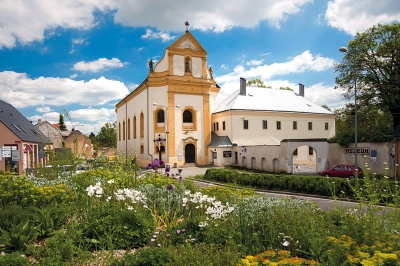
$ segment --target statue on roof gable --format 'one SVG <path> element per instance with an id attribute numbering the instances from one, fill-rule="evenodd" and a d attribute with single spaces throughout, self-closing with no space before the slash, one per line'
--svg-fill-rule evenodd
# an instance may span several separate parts
<path id="1" fill-rule="evenodd" d="M 153 69 L 154 63 L 151 59 L 149 62 L 149 66 L 150 72 L 153 72 Z"/>

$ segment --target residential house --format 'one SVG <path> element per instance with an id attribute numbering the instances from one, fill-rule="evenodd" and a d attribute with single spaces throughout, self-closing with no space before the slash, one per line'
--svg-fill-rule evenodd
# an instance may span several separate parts
<path id="1" fill-rule="evenodd" d="M 39 166 L 43 166 L 47 164 L 46 150 L 53 148 L 51 141 L 14 107 L 10 104 L 0 99 L 0 146 L 1 150 L 0 155 L 0 170 L 14 172 L 19 175 L 22 175 L 27 168 L 33 168 Z"/>

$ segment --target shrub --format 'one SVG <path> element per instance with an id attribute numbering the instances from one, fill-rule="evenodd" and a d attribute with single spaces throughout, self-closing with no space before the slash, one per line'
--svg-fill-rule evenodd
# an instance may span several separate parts
<path id="1" fill-rule="evenodd" d="M 173 254 L 167 249 L 161 248 L 142 248 L 138 250 L 133 254 L 127 253 L 124 257 L 122 261 L 115 261 L 110 264 L 112 266 L 155 266 L 166 265 L 174 262 L 173 258 Z M 175 265 L 177 264 L 172 264 Z"/>

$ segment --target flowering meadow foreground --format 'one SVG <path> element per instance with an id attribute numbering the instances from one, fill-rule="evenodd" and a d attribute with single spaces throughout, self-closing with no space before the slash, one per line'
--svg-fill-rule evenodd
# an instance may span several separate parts
<path id="1" fill-rule="evenodd" d="M 88 170 L 78 174 L 46 172 L 25 177 L 2 174 L 0 178 L 0 247 L 1 251 L 0 265 L 200 265 L 335 265 L 400 265 L 400 215 L 398 187 L 385 188 L 385 192 L 391 197 L 391 208 L 385 209 L 374 204 L 375 195 L 382 195 L 373 176 L 367 177 L 358 209 L 333 209 L 329 211 L 322 211 L 312 202 L 297 200 L 289 197 L 285 199 L 267 198 L 249 189 L 224 188 L 216 186 L 200 189 L 189 178 L 181 179 L 182 169 L 174 174 L 172 169 L 154 169 L 155 161 L 142 176 L 136 176 L 135 167 L 115 164 L 99 169 Z M 357 195 L 361 188 L 355 187 L 353 192 Z"/>

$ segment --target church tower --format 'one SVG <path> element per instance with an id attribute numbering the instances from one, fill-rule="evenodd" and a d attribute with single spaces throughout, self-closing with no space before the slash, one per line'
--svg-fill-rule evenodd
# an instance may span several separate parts
<path id="1" fill-rule="evenodd" d="M 219 89 L 212 76 L 212 69 L 207 66 L 207 52 L 191 33 L 186 28 L 186 32 L 166 49 L 163 58 L 155 64 L 150 60 L 149 65 L 149 72 L 147 77 L 139 86 L 116 105 L 117 123 L 117 152 L 127 158 L 132 158 L 136 152 L 140 164 L 144 166 L 156 158 L 160 158 L 166 163 L 170 163 L 172 167 L 188 164 L 206 165 L 210 163 L 210 159 L 207 153 L 207 147 L 211 141 L 211 113 L 218 105 L 217 97 Z M 189 23 L 185 22 L 187 28 Z"/>

